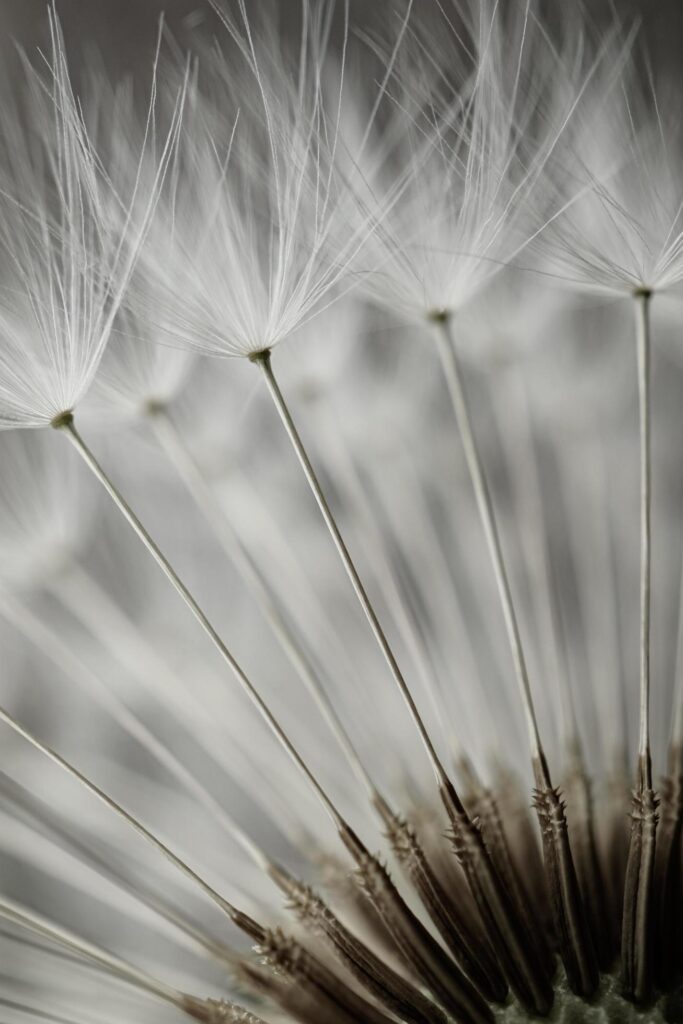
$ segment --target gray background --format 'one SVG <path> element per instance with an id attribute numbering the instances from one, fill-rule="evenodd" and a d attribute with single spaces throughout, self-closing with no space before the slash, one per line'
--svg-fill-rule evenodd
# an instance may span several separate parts
<path id="1" fill-rule="evenodd" d="M 64 25 L 68 45 L 72 48 L 82 42 L 94 42 L 106 52 L 107 58 L 124 68 L 134 67 L 153 45 L 159 13 L 164 10 L 175 32 L 182 36 L 209 29 L 215 22 L 208 0 L 57 0 L 57 8 Z M 585 0 L 584 6 L 590 17 L 598 20 L 609 19 L 612 9 L 616 9 L 623 21 L 631 23 L 635 17 L 642 20 L 642 31 L 655 64 L 677 70 L 683 58 L 683 0 Z M 5 45 L 12 36 L 27 45 L 42 37 L 46 18 L 46 0 L 0 0 L 0 14 Z M 362 24 L 382 19 L 397 6 L 395 0 L 351 0 L 353 23 Z M 296 22 L 299 0 L 275 0 L 281 11 L 284 26 Z M 544 7 L 550 12 L 565 0 L 544 0 Z M 267 0 L 247 0 L 248 7 L 255 8 Z M 417 0 L 416 7 L 430 6 L 432 0 Z M 565 1 L 576 5 L 580 0 Z M 406 0 L 399 0 L 401 9 Z"/>

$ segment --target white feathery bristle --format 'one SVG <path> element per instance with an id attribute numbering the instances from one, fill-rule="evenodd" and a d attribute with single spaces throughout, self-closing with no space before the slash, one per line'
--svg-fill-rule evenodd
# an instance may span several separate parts
<path id="1" fill-rule="evenodd" d="M 50 7 L 51 55 L 35 68 L 24 58 L 22 98 L 20 104 L 9 98 L 10 83 L 5 82 L 0 115 L 0 134 L 6 159 L 0 173 L 0 256 L 5 274 L 0 295 L 0 332 L 3 342 L 0 358 L 0 428 L 46 426 L 75 407 L 86 394 L 99 365 L 153 211 L 178 124 L 180 98 L 166 138 L 161 140 L 153 175 L 146 181 L 129 164 L 127 183 L 108 178 L 95 151 L 69 77 L 61 31 L 54 8 Z M 145 130 L 142 134 L 144 148 L 150 149 L 155 84 Z M 129 122 L 137 115 L 129 102 L 127 112 Z M 115 192 L 124 183 L 130 186 L 127 191 Z"/>
<path id="2" fill-rule="evenodd" d="M 186 386 L 194 365 L 194 354 L 156 333 L 154 338 L 150 338 L 148 332 L 143 330 L 137 318 L 129 310 L 121 310 L 94 382 L 80 409 L 80 420 L 96 429 L 110 429 L 113 424 L 134 424 L 157 408 L 163 408 L 176 400 Z"/>
<path id="3" fill-rule="evenodd" d="M 173 190 L 161 203 L 141 263 L 143 294 L 138 306 L 154 324 L 159 315 L 162 327 L 180 343 L 215 356 L 247 356 L 273 347 L 336 297 L 374 225 L 370 216 L 359 226 L 353 216 L 349 187 L 336 172 L 334 164 L 343 87 L 329 100 L 321 83 L 329 36 L 333 3 L 303 4 L 304 29 L 299 51 L 278 34 L 276 23 L 255 16 L 252 24 L 242 3 L 234 21 L 224 5 L 216 4 L 228 37 L 219 48 L 201 54 L 200 71 L 192 80 L 185 121 L 172 174 Z"/>
<path id="4" fill-rule="evenodd" d="M 560 49 L 555 47 L 533 4 L 518 1 L 506 6 L 489 2 L 465 6 L 465 27 L 459 23 L 463 12 L 442 7 L 440 21 L 428 31 L 408 31 L 400 46 L 387 51 L 377 42 L 370 49 L 386 80 L 380 110 L 367 117 L 350 109 L 342 122 L 344 145 L 339 147 L 339 157 L 353 183 L 359 217 L 374 216 L 378 225 L 357 264 L 368 293 L 393 313 L 416 321 L 435 313 L 459 311 L 485 288 L 507 264 L 518 259 L 530 242 L 558 212 L 560 200 L 553 179 L 554 165 L 564 130 L 573 117 L 592 71 L 580 22 L 567 16 Z M 360 111 L 368 100 L 360 97 Z"/>
<path id="5" fill-rule="evenodd" d="M 656 292 L 674 289 L 683 279 L 683 194 L 679 171 L 683 144 L 680 127 L 678 91 L 666 82 L 663 86 L 640 72 L 628 42 L 617 37 L 608 48 L 603 68 L 590 84 L 587 99 L 563 141 L 563 187 L 578 196 L 537 241 L 541 271 L 578 290 L 620 297 L 642 290 Z"/>

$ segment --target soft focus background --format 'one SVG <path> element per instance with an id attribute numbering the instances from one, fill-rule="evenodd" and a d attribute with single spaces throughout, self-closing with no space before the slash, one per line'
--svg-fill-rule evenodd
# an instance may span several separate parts
<path id="1" fill-rule="evenodd" d="M 152 45 L 158 16 L 163 11 L 175 31 L 190 33 L 215 22 L 208 0 L 200 4 L 193 0 L 65 0 L 57 4 L 67 35 L 73 33 L 72 39 L 90 40 L 104 47 L 111 60 L 124 67 L 133 65 Z M 655 60 L 678 63 L 683 43 L 683 4 L 677 0 L 591 0 L 583 5 L 592 19 L 607 20 L 615 10 L 627 23 L 640 16 Z M 4 41 L 10 33 L 23 43 L 29 43 L 38 36 L 46 20 L 44 0 L 2 0 L 0 7 Z M 352 18 L 355 24 L 370 23 L 386 16 L 388 5 L 381 0 L 351 0 Z M 296 0 L 280 0 L 284 25 L 295 20 L 299 5 Z M 247 7 L 255 9 L 261 0 L 247 0 Z M 427 5 L 428 0 L 419 0 L 416 6 Z M 550 0 L 546 6 L 551 12 L 554 3 Z"/>

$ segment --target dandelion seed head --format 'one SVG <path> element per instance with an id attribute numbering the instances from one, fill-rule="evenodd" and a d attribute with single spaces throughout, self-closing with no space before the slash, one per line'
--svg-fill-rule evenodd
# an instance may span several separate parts
<path id="1" fill-rule="evenodd" d="M 303 7 L 305 28 L 300 52 L 287 47 L 270 22 L 251 24 L 243 7 L 233 20 L 227 6 L 216 8 L 226 27 L 227 47 L 202 54 L 207 73 L 194 79 L 173 175 L 173 189 L 159 209 L 142 262 L 154 309 L 161 309 L 165 327 L 180 344 L 217 356 L 249 356 L 274 347 L 335 296 L 370 229 L 353 224 L 348 189 L 333 168 L 340 97 L 325 99 L 320 78 L 328 44 L 330 4 Z"/>
<path id="2" fill-rule="evenodd" d="M 115 194 L 116 181 L 106 178 L 70 81 L 60 27 L 54 8 L 50 8 L 51 56 L 34 66 L 23 59 L 23 97 L 19 105 L 9 99 L 10 84 L 5 81 L 0 128 L 7 156 L 0 181 L 0 246 L 4 275 L 0 297 L 0 319 L 3 341 L 0 363 L 0 428 L 49 426 L 54 419 L 74 409 L 88 391 L 103 354 L 153 208 L 168 148 L 162 150 L 149 190 L 141 196 L 138 176 L 133 172 L 131 192 Z M 129 104 L 127 113 L 130 120 L 135 112 Z"/>
<path id="3" fill-rule="evenodd" d="M 114 424 L 135 423 L 155 409 L 165 407 L 176 400 L 186 384 L 192 371 L 194 359 L 193 353 L 170 344 L 162 337 L 155 341 L 140 332 L 140 325 L 132 314 L 122 311 L 113 329 L 112 336 L 91 389 L 81 408 L 81 414 L 85 422 L 92 421 L 94 427 L 110 427 Z"/>
<path id="4" fill-rule="evenodd" d="M 568 169 L 571 182 L 585 182 L 583 193 L 552 226 L 552 230 L 539 238 L 544 270 L 580 290 L 617 296 L 630 296 L 641 291 L 660 292 L 677 288 L 683 271 L 681 255 L 681 194 L 678 174 L 681 146 L 674 94 L 651 79 L 640 80 L 635 66 L 636 56 L 623 72 L 623 79 L 614 81 L 614 67 L 624 63 L 617 52 L 608 64 L 608 77 L 598 75 L 590 90 L 596 93 L 569 131 Z"/>
<path id="5" fill-rule="evenodd" d="M 347 159 L 359 169 L 354 178 L 360 211 L 375 210 L 378 226 L 360 260 L 367 292 L 391 311 L 414 321 L 459 311 L 482 291 L 508 263 L 515 260 L 558 207 L 551 171 L 565 122 L 572 117 L 590 71 L 590 62 L 572 56 L 582 51 L 583 37 L 576 25 L 567 26 L 565 52 L 559 54 L 538 21 L 533 5 L 512 3 L 506 15 L 497 3 L 478 6 L 459 33 L 457 12 L 442 7 L 443 18 L 434 34 L 448 53 L 448 60 L 438 61 L 418 30 L 408 38 L 392 65 L 384 55 L 389 77 L 385 93 L 387 123 L 376 117 L 370 135 L 359 132 L 364 119 L 348 117 Z"/>

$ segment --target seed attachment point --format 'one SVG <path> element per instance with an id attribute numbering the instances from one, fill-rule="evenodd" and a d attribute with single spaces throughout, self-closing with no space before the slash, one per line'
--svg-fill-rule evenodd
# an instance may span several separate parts
<path id="1" fill-rule="evenodd" d="M 63 429 L 72 426 L 74 419 L 73 411 L 68 410 L 55 416 L 51 422 L 52 429 Z"/>
<path id="2" fill-rule="evenodd" d="M 155 417 L 164 414 L 166 411 L 167 405 L 163 400 L 152 398 L 145 402 L 143 409 L 145 414 L 150 417 Z"/>
<path id="3" fill-rule="evenodd" d="M 272 351 L 268 348 L 249 354 L 248 358 L 250 362 L 263 365 L 268 364 L 270 360 L 271 352 Z"/>

